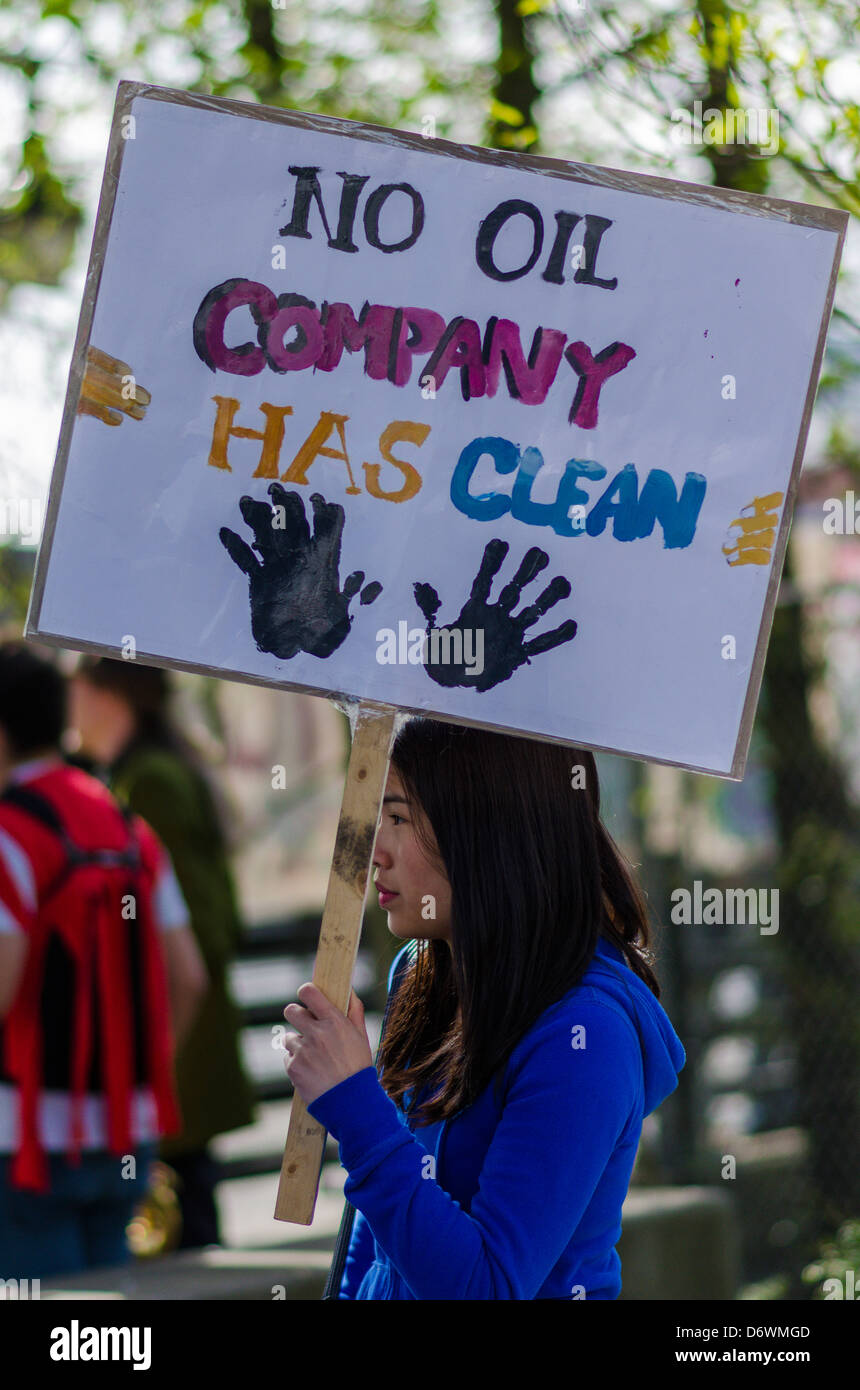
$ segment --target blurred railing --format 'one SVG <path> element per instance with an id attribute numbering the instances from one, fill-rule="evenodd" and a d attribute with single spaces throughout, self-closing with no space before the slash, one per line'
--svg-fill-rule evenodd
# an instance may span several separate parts
<path id="1" fill-rule="evenodd" d="M 280 1171 L 293 1088 L 283 1068 L 283 1054 L 276 1045 L 279 1032 L 288 1027 L 283 1017 L 284 1006 L 295 998 L 300 983 L 311 978 L 321 922 L 320 913 L 311 913 L 260 924 L 246 930 L 232 973 L 233 994 L 242 1019 L 242 1049 L 248 1074 L 252 1081 L 258 1106 L 257 1124 L 221 1137 L 215 1142 L 222 1179 L 230 1180 L 273 1173 Z M 356 964 L 355 985 L 366 1000 L 373 998 L 377 981 L 373 953 L 360 946 Z M 376 1045 L 382 1016 L 370 1009 L 365 1016 L 372 1047 Z M 337 1159 L 336 1147 L 329 1139 L 326 1159 Z"/>

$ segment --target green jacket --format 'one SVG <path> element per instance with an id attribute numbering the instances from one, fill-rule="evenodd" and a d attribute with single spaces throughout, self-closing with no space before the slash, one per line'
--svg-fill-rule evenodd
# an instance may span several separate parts
<path id="1" fill-rule="evenodd" d="M 203 1147 L 213 1136 L 245 1126 L 254 1120 L 252 1087 L 242 1067 L 239 1046 L 240 1017 L 229 991 L 228 967 L 236 952 L 241 929 L 235 894 L 222 836 L 208 789 L 199 774 L 174 752 L 154 744 L 137 743 L 120 756 L 111 772 L 111 788 L 116 796 L 149 823 L 167 849 L 190 914 L 191 924 L 211 981 L 191 1029 L 176 1055 L 176 1080 L 184 1125 L 182 1133 L 162 1141 L 161 1152 L 164 1159 Z"/>

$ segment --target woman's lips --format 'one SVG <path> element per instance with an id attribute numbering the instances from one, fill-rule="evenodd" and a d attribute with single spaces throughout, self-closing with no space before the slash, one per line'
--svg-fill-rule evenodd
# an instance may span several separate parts
<path id="1" fill-rule="evenodd" d="M 379 905 L 384 908 L 388 903 L 399 895 L 396 893 L 379 889 Z"/>

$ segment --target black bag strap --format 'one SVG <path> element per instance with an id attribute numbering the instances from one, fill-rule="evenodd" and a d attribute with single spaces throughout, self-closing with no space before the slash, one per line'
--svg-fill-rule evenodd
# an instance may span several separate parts
<path id="1" fill-rule="evenodd" d="M 62 843 L 65 854 L 65 863 L 42 897 L 44 902 L 55 894 L 74 870 L 80 866 L 119 867 L 137 871 L 141 863 L 140 849 L 132 825 L 130 813 L 119 805 L 130 836 L 130 843 L 125 850 L 84 850 L 72 839 L 56 807 L 43 795 L 31 787 L 12 783 L 0 795 L 0 802 L 11 805 L 24 812 L 58 837 Z"/>
<path id="2" fill-rule="evenodd" d="M 4 803 L 12 805 L 25 812 L 62 838 L 66 838 L 65 827 L 54 805 L 38 792 L 26 786 L 14 783 L 6 787 L 0 798 Z"/>
<path id="3" fill-rule="evenodd" d="M 356 1209 L 346 1200 L 333 1256 L 325 1288 L 322 1297 L 322 1301 L 329 1301 L 338 1299 L 344 1268 L 352 1233 Z M 392 1004 L 400 982 L 407 968 L 412 965 L 417 955 L 417 942 L 413 940 L 407 943 L 407 948 L 393 978 L 386 1002 L 377 1053 L 378 1058 Z"/>

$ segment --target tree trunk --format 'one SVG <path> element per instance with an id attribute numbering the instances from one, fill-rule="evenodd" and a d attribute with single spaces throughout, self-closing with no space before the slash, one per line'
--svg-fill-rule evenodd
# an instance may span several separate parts
<path id="1" fill-rule="evenodd" d="M 538 138 L 534 107 L 541 94 L 534 80 L 533 71 L 534 56 L 529 37 L 527 20 L 519 11 L 519 0 L 494 0 L 499 29 L 500 41 L 493 87 L 493 96 L 496 106 L 488 124 L 488 144 L 498 148 L 536 148 Z M 510 119 L 501 111 L 502 107 L 510 109 Z"/>
<path id="2" fill-rule="evenodd" d="M 779 845 L 780 932 L 774 937 L 789 993 L 789 1015 L 797 1061 L 796 1080 L 800 1121 L 808 1133 L 815 1204 L 813 1226 L 831 1229 L 860 1210 L 860 1165 L 839 1141 L 843 1135 L 854 1141 L 860 1130 L 860 1025 L 858 1005 L 860 974 L 856 936 L 857 910 L 858 824 L 841 769 L 822 742 L 812 721 L 810 698 L 818 675 L 808 655 L 807 613 L 793 594 L 791 554 L 788 550 L 781 593 L 787 598 L 776 609 L 764 673 L 760 722 L 768 744 L 768 766 Z M 702 145 L 702 154 L 711 164 L 715 186 L 765 193 L 768 185 L 768 161 L 751 157 L 748 145 L 736 145 L 724 154 L 715 145 Z M 725 66 L 708 69 L 709 89 L 701 94 L 704 108 L 730 109 L 731 54 Z M 709 50 L 713 51 L 716 26 L 728 27 L 732 8 L 720 0 L 701 0 L 698 8 Z"/>

